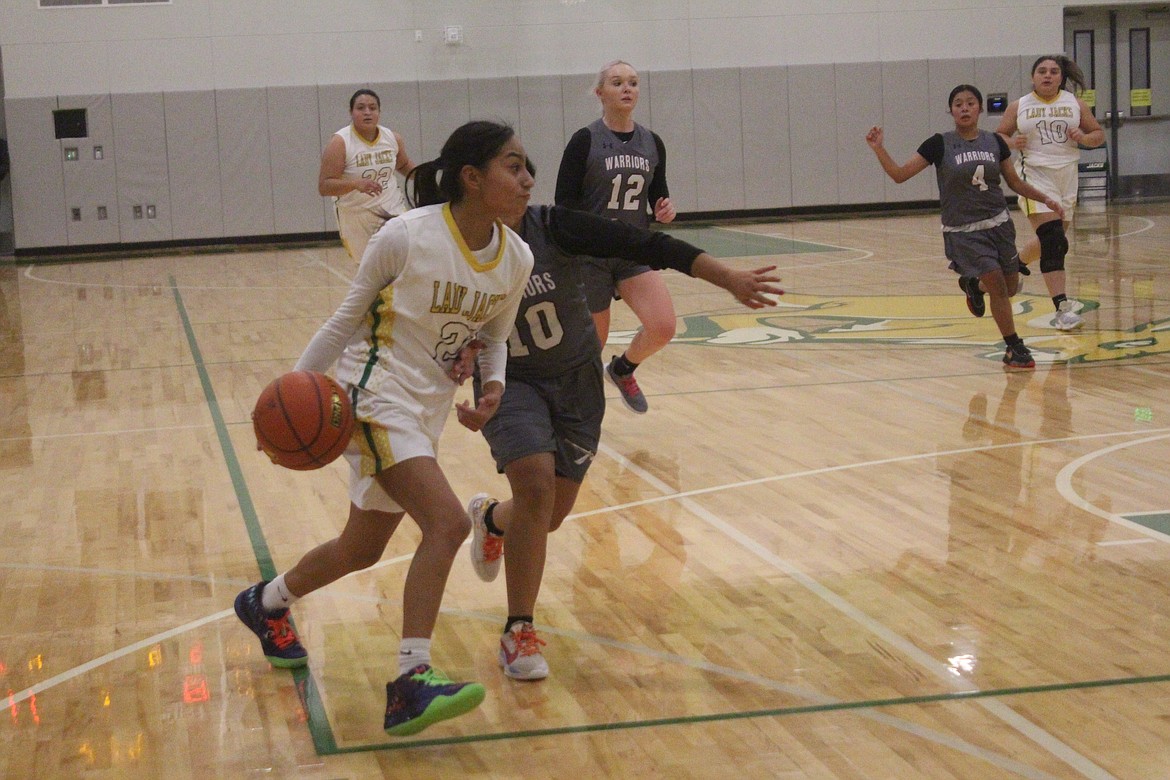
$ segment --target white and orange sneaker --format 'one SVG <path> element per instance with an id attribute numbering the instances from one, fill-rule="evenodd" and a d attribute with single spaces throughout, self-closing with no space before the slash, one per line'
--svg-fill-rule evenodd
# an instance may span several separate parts
<path id="1" fill-rule="evenodd" d="M 546 643 L 539 638 L 532 623 L 526 622 L 518 622 L 513 624 L 509 631 L 503 634 L 500 641 L 499 662 L 506 676 L 520 680 L 538 680 L 546 678 L 549 673 L 549 667 L 539 648 Z"/>
<path id="2" fill-rule="evenodd" d="M 479 493 L 472 497 L 468 504 L 467 510 L 471 520 L 473 533 L 470 551 L 473 568 L 480 579 L 486 582 L 492 582 L 498 575 L 503 555 L 504 536 L 493 534 L 486 528 L 485 515 L 489 507 L 499 502 L 485 493 Z"/>

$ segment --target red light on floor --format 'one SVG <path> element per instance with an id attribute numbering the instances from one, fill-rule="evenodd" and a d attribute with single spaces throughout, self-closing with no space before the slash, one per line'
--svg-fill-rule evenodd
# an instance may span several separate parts
<path id="1" fill-rule="evenodd" d="M 206 676 L 201 675 L 186 675 L 184 682 L 183 698 L 185 703 L 189 704 L 209 701 L 210 697 L 209 689 L 207 683 Z"/>

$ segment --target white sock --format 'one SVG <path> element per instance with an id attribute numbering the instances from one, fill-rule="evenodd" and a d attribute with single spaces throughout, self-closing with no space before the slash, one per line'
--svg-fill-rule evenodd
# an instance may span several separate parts
<path id="1" fill-rule="evenodd" d="M 287 608 L 300 599 L 289 591 L 284 581 L 284 574 L 282 573 L 266 585 L 261 595 L 262 606 L 268 611 L 273 612 Z"/>
<path id="2" fill-rule="evenodd" d="M 398 657 L 398 663 L 400 674 L 406 674 L 421 664 L 429 665 L 431 661 L 430 654 L 431 639 L 411 637 L 401 639 Z"/>

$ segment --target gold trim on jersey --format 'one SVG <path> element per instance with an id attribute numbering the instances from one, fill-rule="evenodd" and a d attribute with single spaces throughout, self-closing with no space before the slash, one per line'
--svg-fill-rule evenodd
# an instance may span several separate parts
<path id="1" fill-rule="evenodd" d="M 352 134 L 368 146 L 372 147 L 379 143 L 381 130 L 380 125 L 376 129 L 376 133 L 375 138 L 371 141 L 364 138 L 361 133 L 357 130 L 356 125 L 351 122 L 351 126 Z"/>
<path id="2" fill-rule="evenodd" d="M 1038 100 L 1046 105 L 1050 105 L 1061 98 L 1061 93 L 1068 90 L 1059 89 L 1051 99 L 1045 99 L 1033 90 L 1031 94 Z"/>
<path id="3" fill-rule="evenodd" d="M 474 271 L 483 272 L 493 270 L 501 261 L 506 249 L 506 233 L 503 224 L 499 219 L 495 220 L 495 228 L 499 238 L 499 243 L 497 251 L 493 259 L 487 263 L 481 263 L 477 261 L 475 256 L 466 243 L 454 219 L 449 202 L 443 204 L 442 212 L 448 228 L 463 256 L 465 261 Z"/>

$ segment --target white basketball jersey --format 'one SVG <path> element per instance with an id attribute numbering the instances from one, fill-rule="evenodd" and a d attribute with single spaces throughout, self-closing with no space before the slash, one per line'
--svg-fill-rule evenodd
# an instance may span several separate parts
<path id="1" fill-rule="evenodd" d="M 345 144 L 345 161 L 344 176 L 377 180 L 384 187 L 379 195 L 370 195 L 357 191 L 351 191 L 336 199 L 337 206 L 342 209 L 365 210 L 381 213 L 385 216 L 395 216 L 406 211 L 405 199 L 395 177 L 398 151 L 397 141 L 392 131 L 378 125 L 378 134 L 373 142 L 367 141 L 350 125 L 334 133 L 342 138 Z"/>
<path id="2" fill-rule="evenodd" d="M 1069 137 L 1069 131 L 1081 125 L 1081 111 L 1076 97 L 1068 91 L 1060 90 L 1056 96 L 1050 100 L 1041 99 L 1034 91 L 1020 98 L 1017 113 L 1017 125 L 1019 132 L 1027 137 L 1027 146 L 1021 152 L 1020 158 L 1023 163 L 1030 166 L 1059 167 L 1079 160 L 1080 154 L 1077 143 Z"/>
<path id="3" fill-rule="evenodd" d="M 338 379 L 378 397 L 395 399 L 421 418 L 431 410 L 447 411 L 458 386 L 447 377 L 460 349 L 476 335 L 486 343 L 478 361 L 483 381 L 505 381 L 506 345 L 533 263 L 533 253 L 518 235 L 498 222 L 491 245 L 473 253 L 462 239 L 447 204 L 417 208 L 387 222 L 372 238 L 344 301 L 309 344 L 296 367 L 326 372 L 336 359 Z"/>

